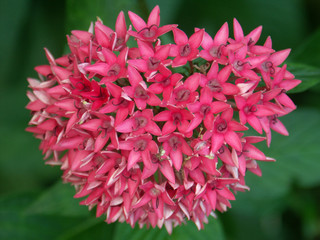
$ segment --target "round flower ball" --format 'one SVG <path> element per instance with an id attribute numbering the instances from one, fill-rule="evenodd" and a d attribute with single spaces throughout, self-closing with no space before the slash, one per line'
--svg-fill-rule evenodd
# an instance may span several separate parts
<path id="1" fill-rule="evenodd" d="M 284 135 L 289 135 L 280 118 L 297 108 L 286 92 L 301 83 L 286 68 L 284 61 L 290 53 L 290 49 L 278 51 L 273 50 L 270 36 L 262 45 L 257 45 L 262 29 L 261 25 L 245 36 L 237 19 L 233 21 L 233 37 L 229 37 L 229 28 L 226 22 L 213 37 L 203 29 L 196 28 L 190 37 L 175 25 L 160 26 L 160 10 L 156 5 L 146 22 L 132 11 L 128 13 L 132 26 L 127 27 L 124 12 L 119 13 L 114 30 L 104 25 L 100 19 L 90 26 L 89 31 L 74 30 L 67 38 L 70 53 L 55 59 L 46 48 L 45 51 L 49 64 L 35 67 L 40 79 L 28 78 L 30 90 L 26 93 L 30 100 L 26 108 L 33 114 L 27 130 L 41 140 L 40 146 L 47 164 L 61 166 L 63 180 L 76 188 L 75 198 L 83 198 L 81 204 L 95 209 L 97 217 L 104 215 L 107 223 L 126 222 L 133 227 L 136 223 L 140 226 L 165 227 L 170 234 L 174 227 L 191 219 L 200 230 L 215 211 L 225 212 L 231 205 L 229 200 L 235 200 L 235 192 L 249 189 L 245 182 L 247 169 L 257 175 L 262 175 L 257 161 L 275 161 L 255 147 L 255 143 L 264 141 L 270 146 L 272 130 Z M 160 37 L 165 34 L 173 35 L 172 44 L 162 44 Z M 130 37 L 134 45 L 127 44 Z"/>

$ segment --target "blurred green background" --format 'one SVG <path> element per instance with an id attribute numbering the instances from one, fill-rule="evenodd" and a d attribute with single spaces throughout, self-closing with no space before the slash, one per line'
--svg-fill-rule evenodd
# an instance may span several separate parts
<path id="1" fill-rule="evenodd" d="M 31 239 L 203 239 L 320 239 L 320 67 L 320 0 L 232 0 L 226 1 L 206 0 L 120 0 L 116 1 L 106 0 L 0 0 L 0 110 L 0 239 Z M 98 219 L 83 206 L 78 206 L 79 200 L 73 198 L 74 190 L 68 185 L 62 185 L 60 168 L 45 166 L 38 148 L 39 142 L 24 130 L 30 118 L 29 112 L 24 108 L 28 101 L 25 95 L 27 88 L 26 77 L 37 77 L 33 66 L 47 64 L 43 50 L 46 46 L 56 58 L 60 56 L 66 51 L 66 36 L 73 29 L 87 30 L 91 21 L 99 16 L 107 26 L 113 28 L 118 12 L 131 10 L 145 19 L 156 4 L 160 5 L 161 13 L 161 24 L 179 24 L 179 27 L 190 35 L 195 27 L 205 28 L 212 36 L 226 20 L 232 30 L 232 20 L 235 16 L 242 26 L 246 35 L 258 25 L 263 25 L 262 44 L 268 35 L 272 36 L 274 50 L 293 48 L 287 63 L 289 68 L 303 83 L 290 95 L 297 105 L 298 109 L 282 119 L 291 134 L 288 138 L 274 133 L 271 148 L 260 146 L 267 155 L 277 159 L 276 163 L 260 163 L 264 177 L 260 178 L 249 173 L 247 177 L 247 183 L 251 188 L 250 192 L 238 193 L 232 207 L 227 213 L 219 214 L 217 220 L 211 218 L 203 231 L 198 232 L 192 223 L 174 230 L 172 236 L 168 236 L 165 230 L 133 230 L 125 224 L 105 224 L 102 218 Z"/>

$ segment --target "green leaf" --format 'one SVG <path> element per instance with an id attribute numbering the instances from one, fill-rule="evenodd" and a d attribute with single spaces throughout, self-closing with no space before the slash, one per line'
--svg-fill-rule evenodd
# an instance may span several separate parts
<path id="1" fill-rule="evenodd" d="M 241 203 L 248 202 L 253 203 L 256 201 L 262 201 L 267 202 L 273 199 L 281 198 L 289 192 L 290 186 L 294 183 L 301 186 L 306 187 L 314 186 L 320 183 L 320 176 L 319 172 L 320 166 L 320 150 L 319 146 L 320 132 L 319 124 L 320 122 L 320 111 L 313 109 L 299 109 L 279 119 L 286 127 L 291 136 L 284 136 L 272 131 L 272 142 L 269 149 L 264 143 L 256 146 L 267 155 L 276 159 L 276 162 L 259 162 L 262 172 L 262 178 L 249 173 L 246 174 L 246 183 L 252 190 L 246 193 L 239 193 L 234 205 L 241 207 Z"/>
<path id="2" fill-rule="evenodd" d="M 316 67 L 320 67 L 320 44 L 319 46 L 320 38 L 320 29 L 319 29 L 310 36 L 300 47 L 296 49 L 290 57 L 289 59 L 294 62 L 302 62 L 306 64 L 311 65 Z"/>
<path id="3" fill-rule="evenodd" d="M 60 180 L 59 182 L 44 192 L 26 209 L 25 213 L 28 215 L 37 214 L 47 215 L 68 216 L 90 216 L 88 208 L 85 206 L 79 206 L 79 199 L 74 199 L 73 196 L 75 193 L 74 187 L 69 184 L 63 184 Z"/>
<path id="4" fill-rule="evenodd" d="M 209 223 L 204 225 L 204 229 L 199 231 L 196 227 L 194 223 L 189 220 L 186 225 L 179 226 L 173 229 L 173 231 L 171 235 L 168 234 L 164 226 L 160 229 L 156 228 L 155 229 L 143 227 L 141 230 L 137 225 L 133 230 L 128 224 L 118 224 L 114 234 L 113 240 L 120 240 L 124 239 L 137 240 L 143 239 L 144 240 L 167 240 L 171 239 L 180 240 L 201 240 L 206 239 L 219 240 L 223 240 L 224 236 L 222 228 L 220 223 L 218 219 L 209 218 Z"/>
<path id="5" fill-rule="evenodd" d="M 24 209 L 36 199 L 37 195 L 33 193 L 20 193 L 18 194 L 13 194 L 0 198 L 0 239 L 29 240 L 42 240 L 44 239 L 49 240 L 53 240 L 57 238 L 61 233 L 68 230 L 68 229 L 80 224 L 84 220 L 83 218 L 67 217 L 55 216 L 33 215 L 24 215 Z"/>
<path id="6" fill-rule="evenodd" d="M 314 87 L 315 86 L 320 83 L 320 68 L 314 67 L 312 66 L 299 63 L 294 63 L 290 62 L 287 67 L 289 71 L 293 74 L 294 74 L 296 79 L 300 79 L 302 81 L 298 86 L 293 89 L 288 92 L 290 93 L 295 93 L 302 92 Z"/>

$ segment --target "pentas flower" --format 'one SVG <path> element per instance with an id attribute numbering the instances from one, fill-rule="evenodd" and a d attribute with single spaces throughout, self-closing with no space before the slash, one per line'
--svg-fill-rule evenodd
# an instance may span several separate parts
<path id="1" fill-rule="evenodd" d="M 80 203 L 96 210 L 96 217 L 105 216 L 107 224 L 118 221 L 140 226 L 165 227 L 170 234 L 174 227 L 190 220 L 200 229 L 209 221 L 209 215 L 215 216 L 216 211 L 225 212 L 238 191 L 250 190 L 245 181 L 248 170 L 260 177 L 259 161 L 276 161 L 256 147 L 256 143 L 265 141 L 270 147 L 272 130 L 284 135 L 289 134 L 280 118 L 297 108 L 286 93 L 302 82 L 294 77 L 283 63 L 291 50 L 275 51 L 272 47 L 271 37 L 267 38 L 263 45 L 257 44 L 263 27 L 258 27 L 245 36 L 237 19 L 233 24 L 234 39 L 230 38 L 228 24 L 224 24 L 215 35 L 197 27 L 190 38 L 175 24 L 160 26 L 160 10 L 157 5 L 152 11 L 146 22 L 133 12 L 128 13 L 133 28 L 127 28 L 125 14 L 121 11 L 116 21 L 115 31 L 107 26 L 99 18 L 87 31 L 75 30 L 66 38 L 71 52 L 57 59 L 45 48 L 48 64 L 35 67 L 40 79 L 28 78 L 30 90 L 26 93 L 30 101 L 26 107 L 33 114 L 27 130 L 41 140 L 40 146 L 47 164 L 61 166 L 63 180 L 75 186 L 76 192 L 75 197 L 84 198 Z M 174 37 L 174 43 L 162 44 L 159 36 L 171 31 Z M 251 136 L 247 130 L 253 128 L 261 136 Z M 131 38 L 132 45 L 126 45 Z"/>

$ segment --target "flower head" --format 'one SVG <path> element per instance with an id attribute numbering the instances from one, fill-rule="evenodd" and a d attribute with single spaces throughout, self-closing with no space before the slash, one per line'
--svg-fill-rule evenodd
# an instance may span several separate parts
<path id="1" fill-rule="evenodd" d="M 76 187 L 76 197 L 86 197 L 80 204 L 96 208 L 96 216 L 105 215 L 107 224 L 118 221 L 141 225 L 166 227 L 170 234 L 173 227 L 191 219 L 200 230 L 214 211 L 226 211 L 237 192 L 246 190 L 245 175 L 248 170 L 258 175 L 262 175 L 257 161 L 275 161 L 256 147 L 255 143 L 265 141 L 270 145 L 272 130 L 284 135 L 289 135 L 280 118 L 297 108 L 286 93 L 300 83 L 287 69 L 286 65 L 280 66 L 291 50 L 273 51 L 270 37 L 262 46 L 257 44 L 262 28 L 256 28 L 245 36 L 239 22 L 234 19 L 234 39 L 230 38 L 228 24 L 224 24 L 213 38 L 203 29 L 196 28 L 190 38 L 174 24 L 160 27 L 160 9 L 156 5 L 146 22 L 133 12 L 128 12 L 133 28 L 127 28 L 124 13 L 119 13 L 114 30 L 104 25 L 99 18 L 87 31 L 74 30 L 67 39 L 71 53 L 56 59 L 45 49 L 49 64 L 35 67 L 40 80 L 28 78 L 30 89 L 27 94 L 30 101 L 26 107 L 33 114 L 27 129 L 42 141 L 40 146 L 48 165 L 61 165 L 63 179 Z M 158 36 L 173 31 L 174 43 L 162 44 Z M 248 136 L 248 128 L 254 128 L 260 136 Z M 135 46 L 126 45 L 130 37 Z"/>

